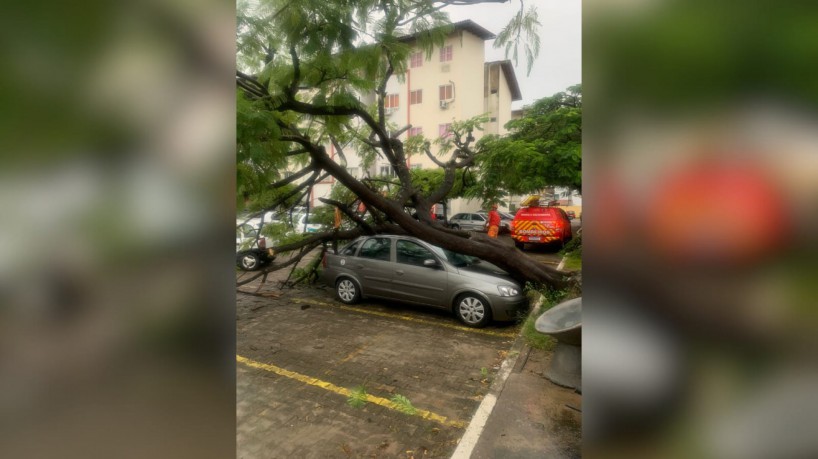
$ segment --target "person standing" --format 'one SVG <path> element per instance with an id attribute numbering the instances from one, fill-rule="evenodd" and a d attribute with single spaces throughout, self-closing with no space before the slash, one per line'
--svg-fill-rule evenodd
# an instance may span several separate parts
<path id="1" fill-rule="evenodd" d="M 493 204 L 490 211 L 488 215 L 488 236 L 491 238 L 496 238 L 498 234 L 501 220 L 499 213 L 497 211 L 497 204 Z"/>

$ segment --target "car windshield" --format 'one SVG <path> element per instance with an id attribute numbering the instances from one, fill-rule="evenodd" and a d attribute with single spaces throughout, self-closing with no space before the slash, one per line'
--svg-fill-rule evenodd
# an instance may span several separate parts
<path id="1" fill-rule="evenodd" d="M 462 254 L 445 249 L 435 246 L 431 246 L 432 250 L 438 255 L 444 258 L 455 267 L 463 267 L 480 263 L 481 261 L 479 258 Z"/>

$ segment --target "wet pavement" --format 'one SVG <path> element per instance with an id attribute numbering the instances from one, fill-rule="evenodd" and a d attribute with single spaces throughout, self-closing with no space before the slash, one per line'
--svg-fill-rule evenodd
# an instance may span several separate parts
<path id="1" fill-rule="evenodd" d="M 281 271 L 260 285 L 259 280 L 241 287 L 237 297 L 237 458 L 410 458 L 451 457 L 487 393 L 498 398 L 470 458 L 579 457 L 581 397 L 573 391 L 553 385 L 543 375 L 551 353 L 529 348 L 520 336 L 518 323 L 499 323 L 480 330 L 464 327 L 448 311 L 374 300 L 348 307 L 334 299 L 334 290 L 322 285 L 280 289 L 278 281 L 288 274 Z M 527 252 L 535 258 L 556 265 L 560 257 L 552 247 Z M 498 370 L 512 361 L 514 368 L 501 385 Z M 239 280 L 253 273 L 238 273 Z"/>
<path id="2" fill-rule="evenodd" d="M 270 282 L 255 295 L 237 293 L 237 453 L 240 458 L 313 457 L 449 457 L 476 408 L 489 388 L 491 376 L 503 360 L 517 333 L 516 324 L 503 324 L 478 330 L 463 327 L 451 315 L 444 312 L 382 302 L 367 302 L 350 308 L 333 299 L 333 290 L 315 287 L 279 290 Z M 358 409 L 349 403 L 358 387 L 365 387 L 365 402 Z"/>
<path id="3" fill-rule="evenodd" d="M 581 458 L 581 397 L 576 391 L 555 385 L 544 377 L 551 356 L 549 352 L 524 346 L 519 358 L 499 394 L 497 401 L 471 454 L 470 459 L 482 459 Z"/>

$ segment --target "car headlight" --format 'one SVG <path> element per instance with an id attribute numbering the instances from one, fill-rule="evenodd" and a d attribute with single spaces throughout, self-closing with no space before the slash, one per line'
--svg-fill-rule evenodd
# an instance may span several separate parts
<path id="1" fill-rule="evenodd" d="M 499 289 L 500 296 L 515 296 L 519 294 L 519 292 L 517 288 L 509 286 L 498 286 L 498 291 Z"/>

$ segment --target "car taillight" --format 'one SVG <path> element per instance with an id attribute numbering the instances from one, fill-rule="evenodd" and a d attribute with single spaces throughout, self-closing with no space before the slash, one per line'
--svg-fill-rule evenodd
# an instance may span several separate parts
<path id="1" fill-rule="evenodd" d="M 258 247 L 263 249 L 266 248 L 266 238 L 262 237 L 258 239 Z"/>

